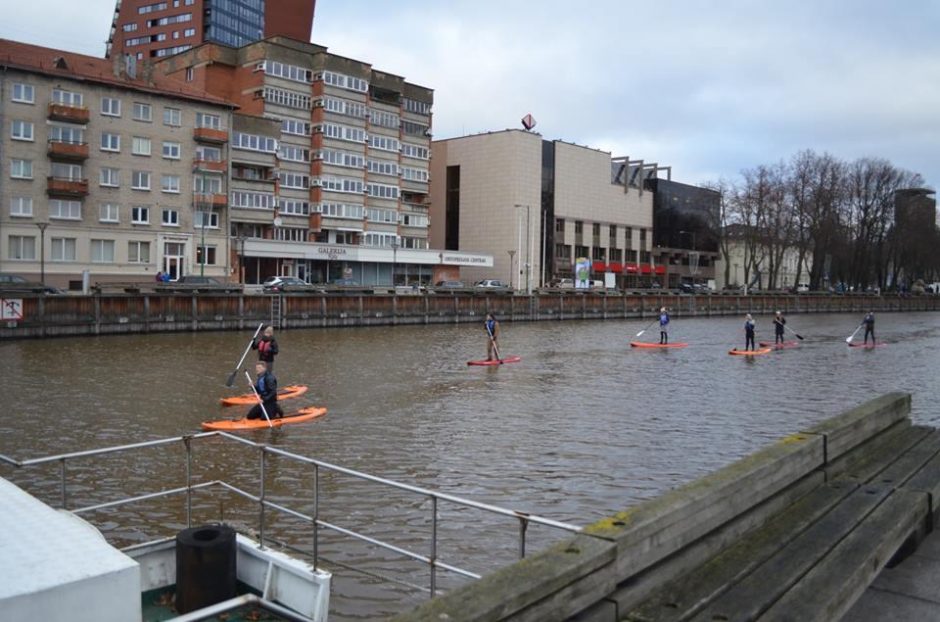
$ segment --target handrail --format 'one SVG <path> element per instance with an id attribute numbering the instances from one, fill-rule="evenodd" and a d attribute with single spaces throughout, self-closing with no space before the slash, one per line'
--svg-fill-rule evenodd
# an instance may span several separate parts
<path id="1" fill-rule="evenodd" d="M 261 546 L 265 545 L 265 510 L 272 510 L 284 513 L 311 524 L 313 531 L 313 562 L 316 567 L 319 557 L 319 529 L 324 529 L 375 546 L 429 566 L 430 570 L 430 597 L 436 594 L 436 573 L 438 569 L 473 579 L 480 579 L 479 574 L 442 561 L 437 557 L 438 524 L 439 520 L 438 503 L 442 501 L 496 515 L 515 518 L 519 521 L 519 557 L 524 559 L 526 552 L 526 534 L 528 525 L 532 523 L 576 533 L 582 532 L 582 527 L 517 510 L 509 509 L 391 480 L 249 440 L 227 432 L 213 431 L 89 450 L 71 452 L 20 461 L 0 453 L 0 462 L 19 468 L 54 463 L 60 464 L 61 507 L 68 510 L 67 470 L 66 465 L 68 461 L 174 444 L 183 442 L 186 453 L 186 485 L 180 486 L 72 509 L 76 515 L 174 495 L 186 494 L 186 523 L 191 527 L 193 492 L 218 486 L 236 495 L 258 504 L 258 538 Z M 425 497 L 431 501 L 431 538 L 429 554 L 409 550 L 319 518 L 320 510 L 320 473 L 322 469 Z M 257 449 L 259 453 L 259 493 L 254 494 L 222 480 L 192 482 L 192 440 L 218 437 Z M 313 516 L 265 499 L 265 463 L 269 454 L 314 467 L 313 488 L 314 499 Z"/>

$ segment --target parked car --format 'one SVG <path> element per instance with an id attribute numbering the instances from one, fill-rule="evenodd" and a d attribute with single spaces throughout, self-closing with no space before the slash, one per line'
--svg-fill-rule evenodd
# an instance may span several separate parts
<path id="1" fill-rule="evenodd" d="M 235 283 L 223 283 L 212 277 L 191 274 L 181 276 L 174 282 L 161 283 L 156 285 L 157 290 L 165 290 L 203 293 L 210 292 L 237 293 L 241 292 L 242 288 L 241 284 Z"/>
<path id="2" fill-rule="evenodd" d="M 63 290 L 34 281 L 31 281 L 21 276 L 7 273 L 0 273 L 0 293 L 34 293 L 61 294 L 65 293 Z"/>
<path id="3" fill-rule="evenodd" d="M 508 285 L 499 280 L 493 279 L 486 279 L 477 282 L 474 285 L 475 288 L 499 289 L 509 289 Z"/>
<path id="4" fill-rule="evenodd" d="M 295 276 L 283 275 L 281 276 L 273 276 L 266 279 L 262 284 L 262 292 L 267 293 L 294 292 L 309 292 L 318 291 L 317 287 Z"/>
<path id="5" fill-rule="evenodd" d="M 350 278 L 339 278 L 330 282 L 331 285 L 342 286 L 359 286 L 360 284 L 357 280 Z"/>
<path id="6" fill-rule="evenodd" d="M 679 293 L 683 293 L 692 294 L 697 293 L 695 286 L 691 283 L 683 282 L 678 284 Z"/>
<path id="7" fill-rule="evenodd" d="M 443 280 L 436 283 L 434 287 L 438 289 L 457 289 L 464 288 L 465 284 L 461 281 L 453 280 Z"/>

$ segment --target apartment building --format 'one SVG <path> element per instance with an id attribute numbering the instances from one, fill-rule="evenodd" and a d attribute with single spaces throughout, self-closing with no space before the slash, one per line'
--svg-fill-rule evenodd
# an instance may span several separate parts
<path id="1" fill-rule="evenodd" d="M 106 57 L 129 54 L 140 60 L 161 58 L 181 52 L 206 42 L 218 43 L 232 47 L 239 47 L 264 38 L 279 35 L 305 41 L 310 39 L 316 0 L 117 0 L 107 45 Z"/>
<path id="2" fill-rule="evenodd" d="M 174 278 L 192 272 L 227 279 L 231 269 L 227 228 L 228 129 L 231 125 L 232 105 L 191 86 L 151 72 L 147 67 L 117 58 L 113 61 L 0 39 L 0 163 L 0 272 L 13 272 L 60 287 L 79 288 L 85 273 L 91 282 L 152 280 L 158 271 L 167 272 Z"/>
<path id="3" fill-rule="evenodd" d="M 494 256 L 494 265 L 463 269 L 465 279 L 495 278 L 509 282 L 514 289 L 531 290 L 574 275 L 576 262 L 591 264 L 592 279 L 604 280 L 606 273 L 613 274 L 618 287 L 647 285 L 665 272 L 663 266 L 654 264 L 652 237 L 653 194 L 644 190 L 637 176 L 615 174 L 626 159 L 612 159 L 610 153 L 564 142 L 544 140 L 536 133 L 519 130 L 506 130 L 433 142 L 431 170 L 431 244 L 451 250 L 471 248 Z M 641 161 L 631 161 L 629 165 L 648 176 L 658 169 L 647 169 Z"/>
<path id="4" fill-rule="evenodd" d="M 235 48 L 208 43 L 159 62 L 158 70 L 239 105 L 231 146 L 233 176 L 230 233 L 235 242 L 237 260 L 247 282 L 256 283 L 271 275 L 288 274 L 319 283 L 351 278 L 363 284 L 426 284 L 452 274 L 462 263 L 492 263 L 492 259 L 472 253 L 440 253 L 429 248 L 428 201 L 432 90 L 407 82 L 404 78 L 374 69 L 371 64 L 331 54 L 325 47 L 280 36 Z"/>

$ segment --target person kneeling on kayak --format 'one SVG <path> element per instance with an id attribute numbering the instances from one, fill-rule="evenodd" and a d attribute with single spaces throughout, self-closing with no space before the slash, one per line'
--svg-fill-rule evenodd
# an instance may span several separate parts
<path id="1" fill-rule="evenodd" d="M 284 414 L 278 403 L 277 394 L 277 382 L 276 378 L 271 371 L 269 371 L 265 362 L 261 361 L 256 363 L 257 379 L 255 385 L 255 390 L 263 403 L 264 411 L 263 413 L 261 404 L 255 404 L 247 414 L 247 419 L 259 419 L 264 417 L 264 412 L 267 412 L 268 417 L 272 419 L 282 417 Z"/>

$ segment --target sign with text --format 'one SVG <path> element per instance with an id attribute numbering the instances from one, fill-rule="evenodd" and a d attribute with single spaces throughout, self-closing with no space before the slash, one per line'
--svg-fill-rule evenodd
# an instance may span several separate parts
<path id="1" fill-rule="evenodd" d="M 0 320 L 23 320 L 23 304 L 22 299 L 0 299 Z"/>

